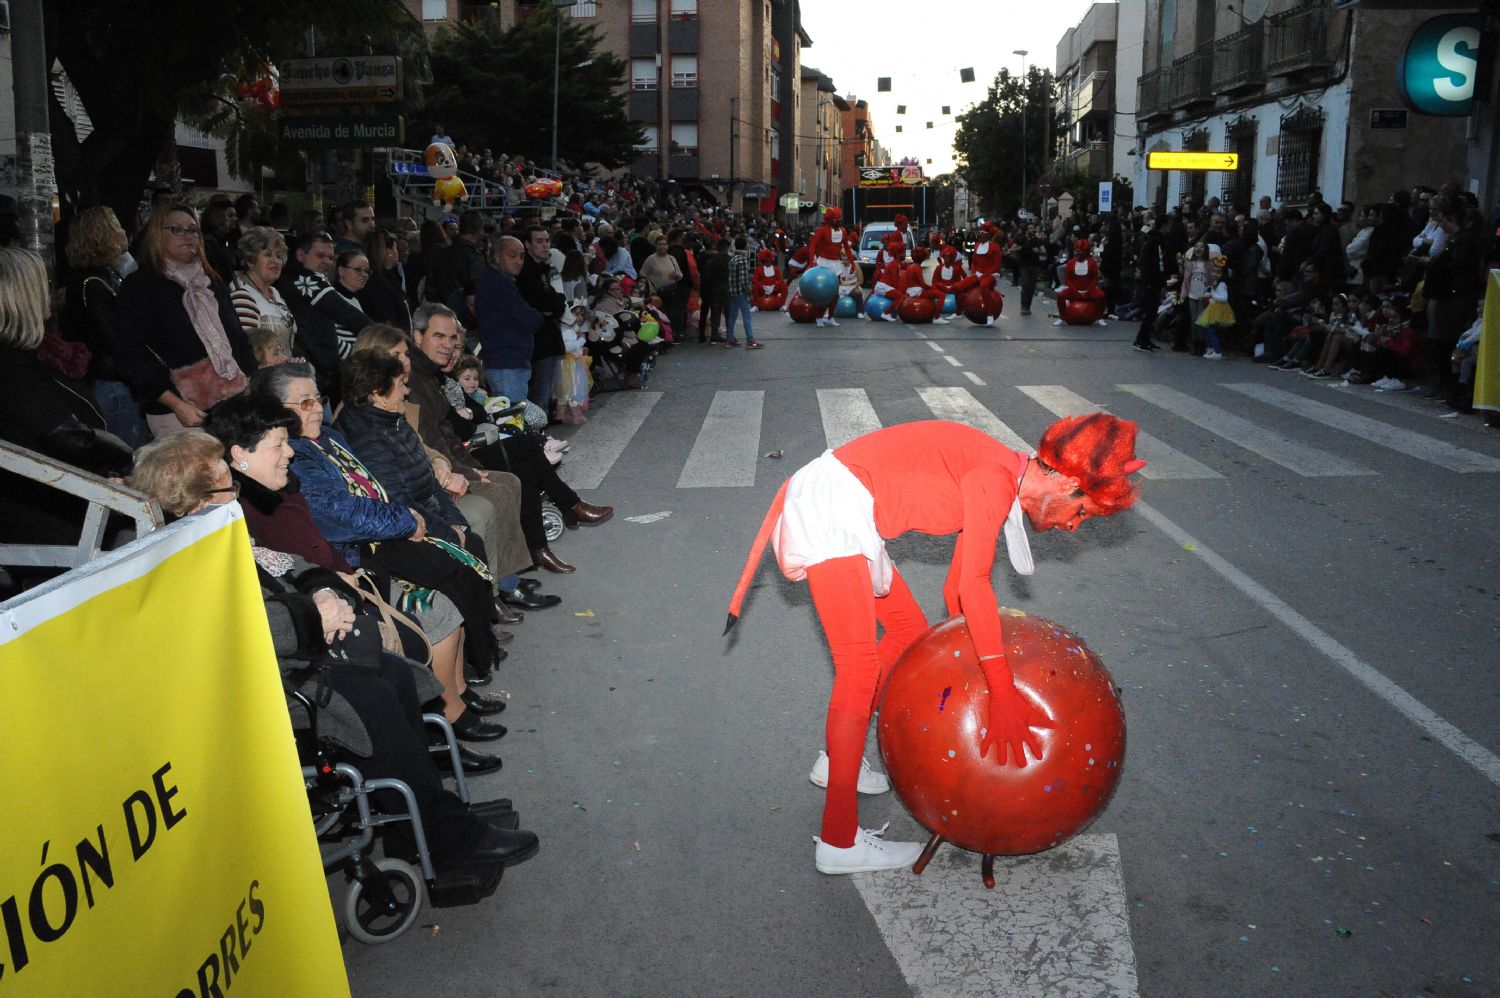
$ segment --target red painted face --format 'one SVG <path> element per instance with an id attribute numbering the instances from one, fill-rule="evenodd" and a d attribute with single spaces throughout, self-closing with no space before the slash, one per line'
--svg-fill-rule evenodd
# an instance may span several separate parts
<path id="1" fill-rule="evenodd" d="M 1043 475 L 1039 482 L 1039 493 L 1028 508 L 1023 507 L 1033 528 L 1039 532 L 1054 529 L 1067 532 L 1075 532 L 1082 523 L 1095 514 L 1088 499 L 1078 488 L 1075 480 L 1057 473 Z"/>

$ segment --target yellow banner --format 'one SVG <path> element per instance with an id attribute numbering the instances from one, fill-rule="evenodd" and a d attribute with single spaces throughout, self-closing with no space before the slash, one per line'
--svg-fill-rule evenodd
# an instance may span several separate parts
<path id="1" fill-rule="evenodd" d="M 1220 171 L 1233 171 L 1238 169 L 1239 154 L 1231 152 L 1178 151 L 1148 151 L 1147 168 L 1155 170 Z"/>
<path id="2" fill-rule="evenodd" d="M 288 996 L 348 996 L 347 979 L 242 513 L 231 504 L 184 520 L 0 607 L 0 814 L 0 995 Z"/>
<path id="3" fill-rule="evenodd" d="M 1481 337 L 1477 348 L 1473 400 L 1474 408 L 1500 412 L 1500 271 L 1492 270 L 1487 273 L 1487 289 L 1483 306 L 1483 323 Z"/>

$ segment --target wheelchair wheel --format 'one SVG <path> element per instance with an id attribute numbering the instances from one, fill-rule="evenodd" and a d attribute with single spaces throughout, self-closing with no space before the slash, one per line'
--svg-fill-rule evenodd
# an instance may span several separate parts
<path id="1" fill-rule="evenodd" d="M 372 903 L 365 885 L 358 880 L 352 881 L 344 905 L 344 923 L 352 937 L 368 945 L 382 944 L 397 938 L 415 922 L 423 907 L 423 885 L 419 872 L 410 864 L 401 860 L 387 857 L 373 862 L 393 900 L 390 906 Z"/>
<path id="2" fill-rule="evenodd" d="M 562 512 L 558 506 L 549 499 L 544 499 L 541 506 L 541 516 L 545 531 L 545 537 L 550 542 L 556 541 L 561 538 L 565 530 L 565 523 Z"/>

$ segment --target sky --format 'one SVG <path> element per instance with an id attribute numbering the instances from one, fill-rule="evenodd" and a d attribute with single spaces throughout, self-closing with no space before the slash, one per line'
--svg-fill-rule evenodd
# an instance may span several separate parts
<path id="1" fill-rule="evenodd" d="M 835 0 L 801 0 L 802 25 L 814 44 L 802 52 L 803 63 L 829 75 L 840 94 L 865 100 L 870 106 L 877 138 L 896 162 L 906 156 L 916 156 L 929 176 L 952 171 L 956 116 L 983 99 L 1001 68 L 1019 75 L 1022 61 L 1012 50 L 1027 49 L 1026 63 L 1056 70 L 1056 47 L 1063 34 L 1081 20 L 1095 0 Z M 877 81 L 882 75 L 892 77 L 892 91 L 880 94 Z M 975 69 L 975 83 L 960 83 L 962 67 Z M 896 115 L 897 105 L 906 104 L 906 115 Z M 942 115 L 942 106 L 949 105 L 952 115 Z"/>

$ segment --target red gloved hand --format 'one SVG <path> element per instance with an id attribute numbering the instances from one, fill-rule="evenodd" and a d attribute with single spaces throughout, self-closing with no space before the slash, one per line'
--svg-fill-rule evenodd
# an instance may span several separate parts
<path id="1" fill-rule="evenodd" d="M 1027 765 L 1024 746 L 1029 746 L 1034 758 L 1039 761 L 1042 757 L 1040 738 L 1030 729 L 1035 728 L 1049 729 L 1056 726 L 1045 713 L 1036 707 L 1012 684 L 991 689 L 988 726 L 981 731 L 981 758 L 985 757 L 992 746 L 997 747 L 997 763 L 1005 765 L 1008 753 L 1018 767 L 1023 768 Z"/>

